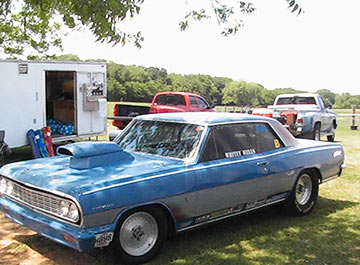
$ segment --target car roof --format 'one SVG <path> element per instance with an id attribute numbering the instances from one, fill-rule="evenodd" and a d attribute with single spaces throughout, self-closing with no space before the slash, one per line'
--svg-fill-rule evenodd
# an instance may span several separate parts
<path id="1" fill-rule="evenodd" d="M 166 91 L 164 92 L 158 92 L 156 95 L 156 96 L 161 95 L 188 95 L 201 96 L 195 93 L 190 92 L 178 91 Z"/>
<path id="2" fill-rule="evenodd" d="M 147 120 L 155 120 L 173 122 L 178 122 L 195 124 L 202 125 L 211 125 L 227 123 L 246 121 L 269 121 L 273 119 L 265 117 L 253 115 L 244 114 L 236 113 L 214 112 L 175 112 L 173 113 L 150 114 L 138 116 L 137 115 L 136 119 Z"/>

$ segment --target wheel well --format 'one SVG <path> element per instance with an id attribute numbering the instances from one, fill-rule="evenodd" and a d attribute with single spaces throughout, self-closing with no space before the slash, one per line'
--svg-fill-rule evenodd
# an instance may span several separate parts
<path id="1" fill-rule="evenodd" d="M 319 169 L 317 168 L 308 168 L 307 170 L 311 171 L 311 172 L 317 176 L 319 184 L 320 183 L 322 182 L 322 176 Z"/>
<path id="2" fill-rule="evenodd" d="M 319 124 L 321 127 L 321 122 L 320 121 L 316 121 L 314 124 L 314 129 L 316 125 Z"/>
<path id="3" fill-rule="evenodd" d="M 130 208 L 121 213 L 121 215 L 118 220 L 120 220 L 123 215 L 130 211 L 135 211 L 138 209 L 157 208 L 161 210 L 166 218 L 168 226 L 168 237 L 173 235 L 176 233 L 175 226 L 175 222 L 173 217 L 170 211 L 165 205 L 158 203 L 154 203 L 152 204 L 140 205 L 133 208 Z"/>
<path id="4" fill-rule="evenodd" d="M 336 129 L 337 127 L 337 122 L 335 118 L 332 123 L 333 123 L 333 128 Z"/>

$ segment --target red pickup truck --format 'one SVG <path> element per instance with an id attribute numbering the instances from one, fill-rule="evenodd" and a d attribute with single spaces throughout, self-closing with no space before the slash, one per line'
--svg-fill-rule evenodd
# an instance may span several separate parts
<path id="1" fill-rule="evenodd" d="M 119 104 L 115 104 L 113 113 L 115 117 L 121 117 L 117 119 L 114 119 L 112 124 L 120 129 L 122 129 L 130 122 L 131 118 L 140 115 L 152 113 L 179 112 L 203 112 L 201 111 L 213 112 L 215 111 L 214 107 L 208 104 L 206 100 L 200 96 L 194 93 L 186 92 L 160 92 L 155 95 L 153 99 L 150 107 Z M 128 118 L 120 118 L 122 117 L 130 117 Z"/>

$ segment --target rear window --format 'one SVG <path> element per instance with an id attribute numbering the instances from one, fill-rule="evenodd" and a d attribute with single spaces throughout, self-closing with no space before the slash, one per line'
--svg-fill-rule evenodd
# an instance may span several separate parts
<path id="1" fill-rule="evenodd" d="M 185 106 L 186 105 L 185 100 L 183 95 L 179 95 L 168 94 L 164 95 L 158 95 L 155 102 L 156 105 L 181 105 Z"/>
<path id="2" fill-rule="evenodd" d="M 297 104 L 316 104 L 315 98 L 313 97 L 298 97 L 294 96 L 296 97 L 284 97 L 278 98 L 276 105 Z"/>

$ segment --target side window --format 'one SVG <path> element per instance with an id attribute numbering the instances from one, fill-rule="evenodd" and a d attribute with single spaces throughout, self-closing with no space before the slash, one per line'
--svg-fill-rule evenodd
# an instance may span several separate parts
<path id="1" fill-rule="evenodd" d="M 200 158 L 200 162 L 203 162 L 222 159 L 246 156 L 269 151 L 283 147 L 285 146 L 268 124 L 262 123 L 238 123 L 240 124 L 235 124 L 214 126 L 210 128 L 210 132 L 204 149 Z"/>
<path id="2" fill-rule="evenodd" d="M 198 103 L 201 109 L 207 109 L 209 107 L 207 103 L 201 98 L 197 97 Z"/>
<path id="3" fill-rule="evenodd" d="M 189 98 L 191 107 L 197 108 L 198 107 L 197 102 L 195 96 L 193 96 L 189 95 Z"/>
<path id="4" fill-rule="evenodd" d="M 205 145 L 205 147 L 201 155 L 199 162 L 204 162 L 211 161 L 215 160 L 220 159 L 218 155 L 218 154 L 215 142 L 214 130 L 211 130 L 208 136 L 207 141 Z"/>
<path id="5" fill-rule="evenodd" d="M 258 124 L 254 124 L 257 137 L 256 138 L 258 144 L 259 150 L 261 153 L 284 147 L 284 144 L 269 125 L 265 123 L 260 123 Z"/>
<path id="6" fill-rule="evenodd" d="M 256 143 L 256 136 L 253 129 L 251 124 L 232 124 L 228 125 L 224 125 L 214 126 L 210 128 L 210 133 L 206 144 L 200 159 L 200 162 L 237 157 L 251 155 L 259 152 L 259 149 Z"/>
<path id="7" fill-rule="evenodd" d="M 319 103 L 319 104 L 322 109 L 326 108 L 326 105 L 322 98 L 320 98 Z"/>

